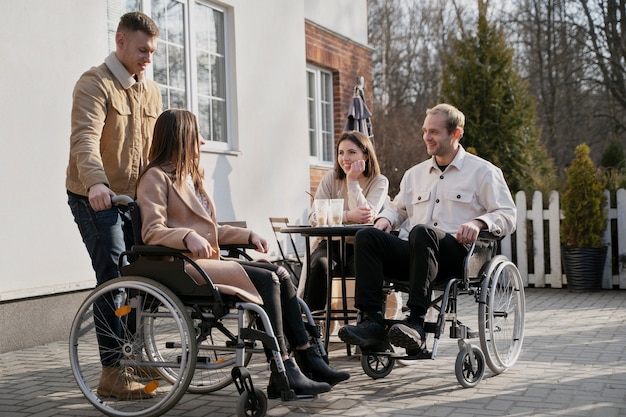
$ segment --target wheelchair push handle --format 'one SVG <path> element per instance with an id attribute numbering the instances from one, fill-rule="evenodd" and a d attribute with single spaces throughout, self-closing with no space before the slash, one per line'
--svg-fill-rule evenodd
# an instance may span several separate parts
<path id="1" fill-rule="evenodd" d="M 111 203 L 114 205 L 123 205 L 127 206 L 135 201 L 130 197 L 126 195 L 115 195 L 111 197 Z"/>

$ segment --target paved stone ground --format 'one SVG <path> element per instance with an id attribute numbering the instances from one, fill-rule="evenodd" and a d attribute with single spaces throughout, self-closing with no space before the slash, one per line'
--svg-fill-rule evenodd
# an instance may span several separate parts
<path id="1" fill-rule="evenodd" d="M 617 290 L 592 293 L 573 293 L 560 289 L 526 289 L 527 311 L 524 347 L 517 365 L 497 377 L 487 370 L 483 381 L 476 388 L 464 389 L 457 383 L 454 373 L 454 364 L 458 348 L 455 340 L 442 337 L 436 361 L 419 361 L 406 366 L 398 365 L 385 379 L 373 380 L 365 375 L 356 356 L 347 356 L 345 349 L 340 343 L 331 343 L 330 359 L 333 365 L 351 372 L 351 379 L 316 399 L 282 403 L 277 400 L 269 400 L 268 416 L 412 416 L 421 415 L 434 417 L 505 416 L 626 416 L 626 292 Z M 0 416 L 96 416 L 101 415 L 82 397 L 70 371 L 66 342 L 59 342 L 0 355 Z M 167 415 L 197 417 L 225 417 L 234 415 L 238 395 L 232 386 L 212 395 L 187 394 Z M 265 389 L 268 376 L 267 368 L 259 356 L 252 361 L 250 368 L 256 386 Z M 462 303 L 460 317 L 476 317 L 477 306 L 471 302 Z"/>

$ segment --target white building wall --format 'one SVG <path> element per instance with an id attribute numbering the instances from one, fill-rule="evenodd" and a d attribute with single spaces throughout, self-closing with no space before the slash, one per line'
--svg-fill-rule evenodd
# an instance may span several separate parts
<path id="1" fill-rule="evenodd" d="M 368 17 L 367 0 L 304 0 L 305 17 L 321 26 L 331 30 L 363 45 L 368 45 Z"/>
<path id="2" fill-rule="evenodd" d="M 0 26 L 0 54 L 2 58 L 0 84 L 0 203 L 1 234 L 0 245 L 0 301 L 65 291 L 92 284 L 95 280 L 88 255 L 70 213 L 65 192 L 65 172 L 68 156 L 70 124 L 71 93 L 76 80 L 88 67 L 101 63 L 107 52 L 106 1 L 60 0 L 5 0 L 0 3 L 2 22 Z"/>
<path id="3" fill-rule="evenodd" d="M 101 63 L 108 52 L 106 0 L 3 0 L 0 5 L 3 23 L 0 27 L 0 54 L 3 58 L 0 81 L 0 182 L 2 233 L 0 241 L 0 302 L 92 287 L 95 281 L 89 258 L 67 205 L 64 184 L 69 145 L 71 96 L 74 84 L 82 72 Z M 277 251 L 268 216 L 287 216 L 295 223 L 305 222 L 309 199 L 305 192 L 309 187 L 304 21 L 308 18 L 339 33 L 367 44 L 366 0 L 269 0 L 265 1 L 229 0 L 220 2 L 233 10 L 231 28 L 234 45 L 234 72 L 228 75 L 233 89 L 233 132 L 238 151 L 232 154 L 202 153 L 202 163 L 216 200 L 219 220 L 243 220 L 269 240 L 273 254 Z"/>

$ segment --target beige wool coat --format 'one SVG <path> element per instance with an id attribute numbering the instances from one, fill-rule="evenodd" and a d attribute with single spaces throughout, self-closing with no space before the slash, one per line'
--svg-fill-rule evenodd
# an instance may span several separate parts
<path id="1" fill-rule="evenodd" d="M 205 191 L 204 186 L 201 191 L 206 199 L 210 208 L 210 215 L 204 208 L 189 185 L 185 184 L 179 186 L 175 183 L 173 175 L 174 169 L 170 164 L 157 167 L 152 167 L 142 175 L 137 190 L 136 200 L 140 210 L 142 221 L 142 239 L 146 245 L 160 245 L 177 249 L 186 249 L 184 239 L 189 232 L 195 231 L 206 239 L 215 251 L 210 259 L 194 259 L 206 272 L 219 290 L 226 294 L 233 294 L 253 303 L 262 304 L 262 299 L 240 264 L 234 261 L 220 259 L 219 244 L 242 244 L 248 242 L 251 231 L 247 229 L 225 225 L 221 226 L 217 224 L 214 203 Z M 199 274 L 188 264 L 185 269 L 199 284 L 203 283 Z"/>

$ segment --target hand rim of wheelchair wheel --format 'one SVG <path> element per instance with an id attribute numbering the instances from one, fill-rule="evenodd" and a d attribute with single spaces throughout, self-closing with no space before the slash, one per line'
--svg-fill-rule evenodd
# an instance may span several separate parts
<path id="1" fill-rule="evenodd" d="M 499 374 L 513 366 L 519 357 L 523 342 L 525 314 L 525 300 L 524 289 L 520 274 L 516 266 L 501 254 L 491 260 L 481 287 L 481 300 L 479 304 L 479 312 L 480 342 L 486 358 L 487 365 L 495 374 Z"/>

